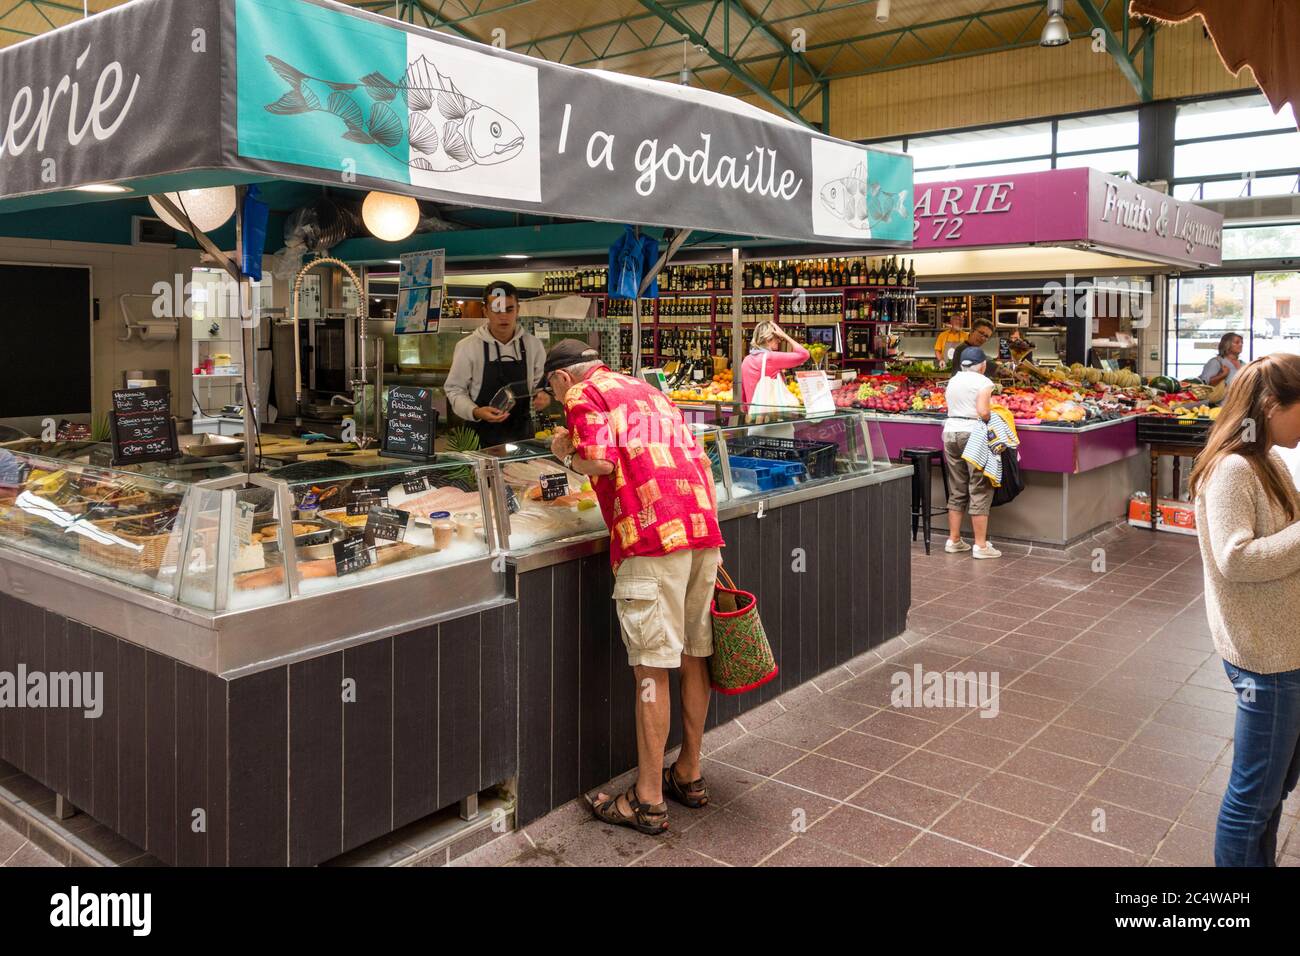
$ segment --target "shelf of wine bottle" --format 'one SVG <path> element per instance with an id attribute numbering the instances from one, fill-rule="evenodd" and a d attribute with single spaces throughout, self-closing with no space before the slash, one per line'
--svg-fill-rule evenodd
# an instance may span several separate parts
<path id="1" fill-rule="evenodd" d="M 764 260 L 745 260 L 741 284 L 746 291 L 836 290 L 884 288 L 914 289 L 916 285 L 914 261 L 900 261 L 897 256 L 875 259 L 863 257 Z M 677 296 L 689 294 L 727 294 L 732 292 L 732 267 L 729 262 L 691 265 L 670 265 L 657 277 L 660 296 Z M 608 290 L 608 271 L 605 267 L 544 273 L 543 292 L 605 295 Z"/>

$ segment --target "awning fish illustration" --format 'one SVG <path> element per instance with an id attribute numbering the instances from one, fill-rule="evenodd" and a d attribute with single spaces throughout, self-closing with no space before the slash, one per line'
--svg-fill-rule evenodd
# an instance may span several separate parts
<path id="1" fill-rule="evenodd" d="M 461 94 L 449 76 L 442 74 L 426 55 L 410 63 L 400 82 L 394 82 L 375 71 L 354 82 L 337 82 L 310 75 L 269 54 L 267 62 L 291 86 L 288 92 L 264 109 L 276 115 L 291 115 L 321 111 L 332 113 L 344 123 L 343 139 L 362 145 L 375 145 L 414 168 L 438 172 L 451 172 L 477 165 L 493 165 L 509 161 L 523 150 L 525 138 L 519 126 L 503 114 Z M 410 144 L 409 157 L 394 152 L 406 138 Z M 405 122 L 398 111 L 405 105 Z"/>
<path id="2" fill-rule="evenodd" d="M 828 182 L 821 188 L 820 199 L 827 210 L 853 228 L 867 230 L 874 225 L 890 222 L 896 217 L 909 217 L 911 213 L 907 204 L 907 190 L 886 193 L 878 182 L 868 182 L 866 164 L 859 164 L 848 176 Z"/>

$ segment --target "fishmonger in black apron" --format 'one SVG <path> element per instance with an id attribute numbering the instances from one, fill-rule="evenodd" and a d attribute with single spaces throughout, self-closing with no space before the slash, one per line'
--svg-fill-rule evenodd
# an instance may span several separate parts
<path id="1" fill-rule="evenodd" d="M 492 360 L 488 341 L 483 342 L 483 376 L 480 389 L 474 400 L 476 407 L 489 406 L 502 388 L 508 387 L 515 397 L 515 403 L 506 420 L 501 422 L 475 421 L 468 424 L 479 434 L 481 448 L 525 440 L 532 437 L 532 397 L 526 344 L 520 337 L 520 359 L 503 359 L 501 352 L 501 344 L 493 340 L 497 356 Z"/>

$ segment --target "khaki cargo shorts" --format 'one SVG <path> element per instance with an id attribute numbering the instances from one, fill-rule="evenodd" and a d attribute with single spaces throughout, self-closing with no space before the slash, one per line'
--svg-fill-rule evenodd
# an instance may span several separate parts
<path id="1" fill-rule="evenodd" d="M 947 505 L 949 511 L 968 513 L 972 516 L 986 516 L 990 514 L 994 493 L 994 487 L 983 474 L 971 468 L 962 456 L 969 436 L 965 434 L 944 435 L 944 459 L 949 481 L 949 495 Z"/>
<path id="2" fill-rule="evenodd" d="M 626 558 L 616 573 L 613 594 L 630 665 L 665 668 L 680 668 L 682 653 L 695 657 L 709 657 L 713 652 L 711 608 L 718 567 L 721 561 L 720 549 L 682 550 L 663 556 Z"/>

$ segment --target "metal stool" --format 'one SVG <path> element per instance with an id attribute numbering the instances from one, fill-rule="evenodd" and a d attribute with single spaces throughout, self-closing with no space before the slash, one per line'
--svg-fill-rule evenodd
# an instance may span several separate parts
<path id="1" fill-rule="evenodd" d="M 931 519 L 934 515 L 946 513 L 946 505 L 949 492 L 949 484 L 942 450 L 931 448 L 908 448 L 901 451 L 900 458 L 913 466 L 911 506 L 912 540 L 916 540 L 919 525 L 923 528 L 925 552 L 929 556 L 931 549 Z M 936 460 L 940 467 L 944 489 L 944 506 L 937 509 L 932 506 L 931 469 Z"/>

